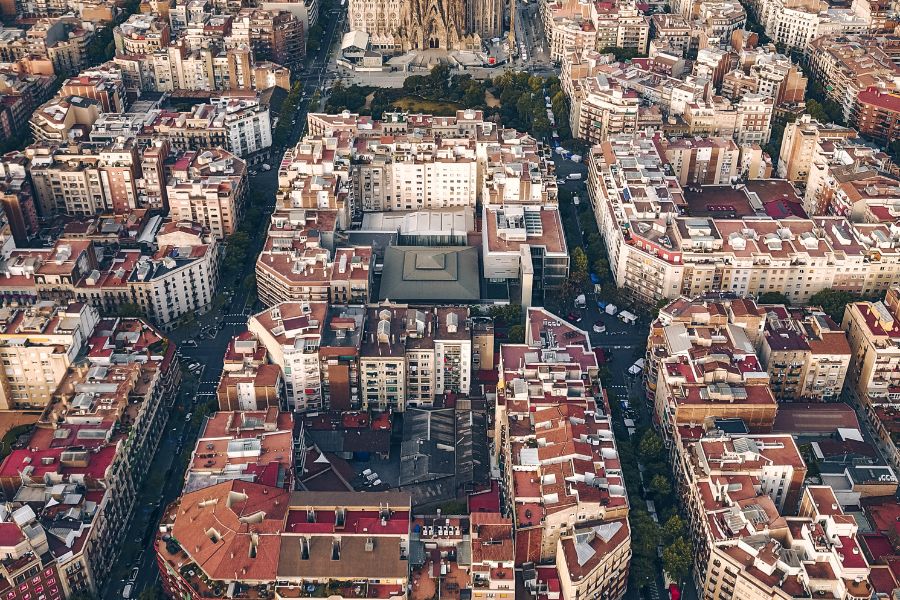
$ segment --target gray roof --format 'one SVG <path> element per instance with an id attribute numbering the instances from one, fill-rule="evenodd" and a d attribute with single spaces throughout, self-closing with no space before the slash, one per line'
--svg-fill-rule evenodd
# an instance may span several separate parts
<path id="1" fill-rule="evenodd" d="M 380 298 L 395 301 L 413 301 L 436 302 L 450 301 L 471 302 L 480 300 L 480 279 L 478 253 L 474 247 L 455 247 L 391 246 L 385 250 L 384 266 L 380 290 Z"/>

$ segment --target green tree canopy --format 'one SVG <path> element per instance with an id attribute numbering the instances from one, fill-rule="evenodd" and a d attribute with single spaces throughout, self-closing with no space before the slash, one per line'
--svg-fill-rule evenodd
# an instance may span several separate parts
<path id="1" fill-rule="evenodd" d="M 789 298 L 784 294 L 780 292 L 766 292 L 759 295 L 757 302 L 761 304 L 782 304 L 790 306 L 791 303 Z"/>
<path id="2" fill-rule="evenodd" d="M 685 536 L 687 532 L 685 523 L 681 517 L 676 513 L 669 517 L 662 527 L 662 536 L 666 544 L 671 544 L 674 540 Z"/>
<path id="3" fill-rule="evenodd" d="M 682 537 L 675 540 L 663 549 L 663 568 L 669 576 L 679 584 L 688 578 L 693 561 L 693 550 L 690 544 Z"/>
<path id="4" fill-rule="evenodd" d="M 839 290 L 827 289 L 812 295 L 807 303 L 811 306 L 818 306 L 837 323 L 841 322 L 843 318 L 845 309 L 847 304 L 863 299 L 860 295 L 852 292 Z"/>
<path id="5" fill-rule="evenodd" d="M 652 477 L 650 484 L 650 491 L 658 497 L 667 497 L 671 492 L 672 488 L 669 479 L 665 476 L 661 474 L 657 474 Z"/>
<path id="6" fill-rule="evenodd" d="M 588 258 L 584 251 L 581 247 L 576 247 L 571 254 L 572 265 L 571 266 L 571 273 L 578 276 L 578 278 L 583 279 L 587 277 L 588 271 Z"/>
<path id="7" fill-rule="evenodd" d="M 508 332 L 508 342 L 512 344 L 520 344 L 524 342 L 525 336 L 525 329 L 523 325 L 517 325 L 511 326 Z"/>
<path id="8" fill-rule="evenodd" d="M 664 445 L 662 439 L 652 429 L 648 429 L 643 435 L 639 443 L 638 451 L 642 459 L 646 461 L 654 461 L 661 457 L 664 451 Z"/>

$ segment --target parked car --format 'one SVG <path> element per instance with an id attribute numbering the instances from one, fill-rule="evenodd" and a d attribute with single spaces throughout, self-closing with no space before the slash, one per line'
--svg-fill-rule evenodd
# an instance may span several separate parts
<path id="1" fill-rule="evenodd" d="M 129 581 L 133 582 L 135 581 L 137 577 L 139 572 L 139 568 L 138 567 L 134 567 L 131 572 L 130 576 Z"/>
<path id="2" fill-rule="evenodd" d="M 198 345 L 196 341 L 192 339 L 190 339 L 183 342 L 183 345 L 189 347 L 197 347 Z"/>
<path id="3" fill-rule="evenodd" d="M 596 333 L 600 334 L 605 332 L 606 328 L 605 324 L 601 321 L 598 321 L 594 323 L 593 327 L 593 331 Z"/>
<path id="4" fill-rule="evenodd" d="M 583 318 L 580 314 L 572 312 L 571 312 L 567 315 L 567 319 L 571 322 L 577 323 L 581 321 Z"/>
<path id="5" fill-rule="evenodd" d="M 192 413 L 187 413 L 186 418 L 185 416 L 185 421 L 188 422 L 190 421 L 192 417 Z"/>
<path id="6" fill-rule="evenodd" d="M 133 588 L 133 583 L 129 583 L 124 586 L 122 593 L 122 598 L 126 600 L 130 599 Z"/>

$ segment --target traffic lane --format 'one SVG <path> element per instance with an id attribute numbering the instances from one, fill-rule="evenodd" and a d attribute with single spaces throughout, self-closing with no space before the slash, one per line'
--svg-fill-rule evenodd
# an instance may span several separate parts
<path id="1" fill-rule="evenodd" d="M 203 421 L 193 415 L 200 399 L 206 400 L 215 395 L 216 382 L 221 371 L 220 366 L 210 371 L 204 371 L 204 380 L 198 387 L 197 393 L 190 404 L 182 406 L 182 410 L 174 413 L 170 419 L 165 437 L 158 453 L 168 458 L 162 493 L 147 501 L 147 491 L 143 494 L 137 506 L 144 512 L 139 518 L 133 518 L 131 527 L 126 538 L 127 543 L 132 541 L 144 551 L 139 562 L 131 564 L 138 569 L 138 577 L 134 583 L 132 597 L 136 597 L 146 587 L 155 585 L 159 577 L 156 561 L 154 545 L 157 524 L 167 506 L 179 496 L 182 490 L 184 478 L 181 462 L 185 449 L 189 447 L 189 452 L 193 451 Z M 108 598 L 121 598 L 120 590 L 128 583 L 121 580 L 119 590 L 111 590 Z M 167 452 L 162 451 L 163 447 L 171 449 Z M 192 418 L 187 420 L 187 414 L 191 414 Z"/>

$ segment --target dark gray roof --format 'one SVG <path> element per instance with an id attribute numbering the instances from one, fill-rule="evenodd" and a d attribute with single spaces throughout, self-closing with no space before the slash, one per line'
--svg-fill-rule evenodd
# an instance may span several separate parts
<path id="1" fill-rule="evenodd" d="M 385 251 L 384 266 L 380 289 L 380 298 L 395 301 L 446 302 L 477 302 L 480 298 L 480 279 L 478 251 L 473 247 L 390 246 Z"/>
<path id="2" fill-rule="evenodd" d="M 456 466 L 455 447 L 456 449 L 455 430 L 456 423 L 453 409 L 430 410 L 410 408 L 404 413 L 403 439 L 401 446 L 400 485 L 406 485 L 454 475 Z"/>

